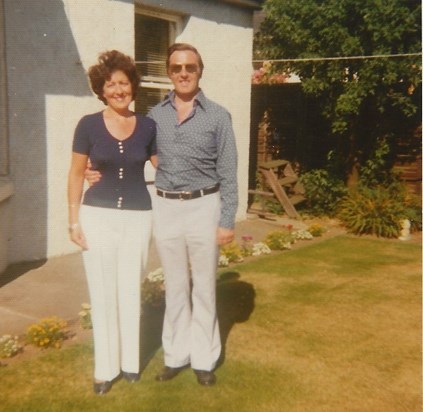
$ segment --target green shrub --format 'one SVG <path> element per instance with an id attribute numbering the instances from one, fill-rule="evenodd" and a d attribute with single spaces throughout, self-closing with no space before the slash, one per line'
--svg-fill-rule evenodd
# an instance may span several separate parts
<path id="1" fill-rule="evenodd" d="M 319 224 L 315 223 L 315 224 L 310 225 L 307 230 L 313 237 L 319 237 L 323 235 L 326 231 L 326 228 L 322 226 Z"/>
<path id="2" fill-rule="evenodd" d="M 307 212 L 314 216 L 322 216 L 324 215 L 333 216 L 336 211 L 338 202 L 346 195 L 347 191 L 345 184 L 342 180 L 330 175 L 328 171 L 321 169 L 317 169 L 305 173 L 301 175 L 300 180 L 304 187 L 305 191 Z"/>
<path id="3" fill-rule="evenodd" d="M 398 236 L 401 230 L 400 221 L 407 218 L 405 199 L 405 189 L 396 183 L 388 187 L 379 186 L 374 189 L 362 186 L 356 190 L 349 193 L 339 204 L 338 211 L 338 216 L 349 231 L 355 234 L 372 234 L 377 236 L 390 238 Z"/>
<path id="4" fill-rule="evenodd" d="M 409 195 L 405 197 L 405 218 L 409 220 L 411 224 L 411 231 L 413 232 L 422 230 L 422 214 L 421 197 L 414 195 Z"/>
<path id="5" fill-rule="evenodd" d="M 272 250 L 277 250 L 290 249 L 294 239 L 290 228 L 284 228 L 281 230 L 275 231 L 268 233 L 264 241 L 265 244 Z"/>
<path id="6" fill-rule="evenodd" d="M 387 138 L 383 137 L 375 140 L 373 149 L 368 158 L 361 167 L 360 172 L 360 184 L 369 187 L 374 187 L 380 185 L 387 187 L 398 180 L 392 169 L 392 163 L 390 145 Z"/>
<path id="7" fill-rule="evenodd" d="M 236 241 L 232 241 L 232 242 L 228 244 L 221 247 L 220 250 L 220 254 L 225 257 L 226 257 L 229 263 L 238 262 L 244 261 L 243 260 L 243 253 Z"/>

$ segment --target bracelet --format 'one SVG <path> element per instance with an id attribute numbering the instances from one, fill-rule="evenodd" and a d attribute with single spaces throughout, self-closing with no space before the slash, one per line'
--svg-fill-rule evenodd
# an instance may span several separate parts
<path id="1" fill-rule="evenodd" d="M 73 203 L 72 203 L 68 205 L 70 209 L 71 208 L 75 208 L 79 206 L 79 204 Z"/>
<path id="2" fill-rule="evenodd" d="M 70 224 L 68 228 L 69 232 L 71 232 L 80 226 L 79 223 L 72 223 L 74 224 Z"/>

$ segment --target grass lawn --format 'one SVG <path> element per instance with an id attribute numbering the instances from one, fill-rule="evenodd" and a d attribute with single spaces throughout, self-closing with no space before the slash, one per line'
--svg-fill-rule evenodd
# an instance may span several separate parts
<path id="1" fill-rule="evenodd" d="M 159 349 L 146 367 L 140 382 L 133 384 L 122 381 L 117 382 L 110 393 L 103 397 L 95 396 L 92 391 L 92 345 L 90 341 L 14 362 L 0 369 L 0 411 L 11 411 L 61 411 L 230 412 L 307 412 L 341 412 L 345 411 L 370 412 L 422 411 L 421 341 L 421 244 L 408 242 L 340 236 L 301 248 L 251 260 L 232 267 L 222 275 L 218 288 L 218 307 L 224 345 L 224 358 L 216 373 L 218 380 L 216 387 L 204 388 L 197 384 L 193 373 L 187 369 L 171 382 L 159 383 L 154 380 L 155 373 L 162 367 L 162 353 Z"/>

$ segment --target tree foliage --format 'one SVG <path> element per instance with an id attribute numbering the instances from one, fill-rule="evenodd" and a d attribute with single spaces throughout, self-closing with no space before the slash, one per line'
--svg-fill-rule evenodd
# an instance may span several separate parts
<path id="1" fill-rule="evenodd" d="M 345 139 L 339 139 L 349 175 L 366 161 L 366 154 L 374 150 L 373 143 L 383 137 L 392 142 L 403 133 L 406 125 L 411 129 L 420 121 L 421 83 L 421 56 L 344 59 L 348 57 L 390 55 L 421 53 L 421 3 L 416 0 L 267 0 L 264 5 L 266 16 L 256 40 L 255 59 L 317 59 L 304 61 L 289 61 L 273 64 L 274 69 L 286 73 L 295 73 L 300 77 L 304 91 L 320 98 L 322 114 L 330 120 L 332 133 Z M 332 57 L 341 58 L 337 60 L 317 60 Z"/>

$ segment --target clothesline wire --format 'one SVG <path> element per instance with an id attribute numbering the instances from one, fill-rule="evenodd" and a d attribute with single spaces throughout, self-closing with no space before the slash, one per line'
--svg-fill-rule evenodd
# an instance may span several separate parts
<path id="1" fill-rule="evenodd" d="M 381 59 L 403 57 L 413 57 L 422 56 L 422 52 L 418 53 L 412 53 L 390 54 L 372 55 L 350 56 L 328 57 L 321 57 L 297 58 L 272 59 L 254 60 L 253 59 L 253 63 L 259 63 L 270 62 L 274 63 L 279 62 L 296 62 L 319 61 L 325 61 L 348 60 L 353 60 L 376 59 Z"/>
<path id="2" fill-rule="evenodd" d="M 411 53 L 389 54 L 372 55 L 350 56 L 328 57 L 320 57 L 298 58 L 269 59 L 255 60 L 251 61 L 254 63 L 259 63 L 270 62 L 274 63 L 293 62 L 321 61 L 351 60 L 376 59 L 396 58 L 401 57 L 413 57 L 422 56 L 422 52 L 418 53 Z M 135 61 L 136 64 L 164 64 L 166 61 Z"/>

